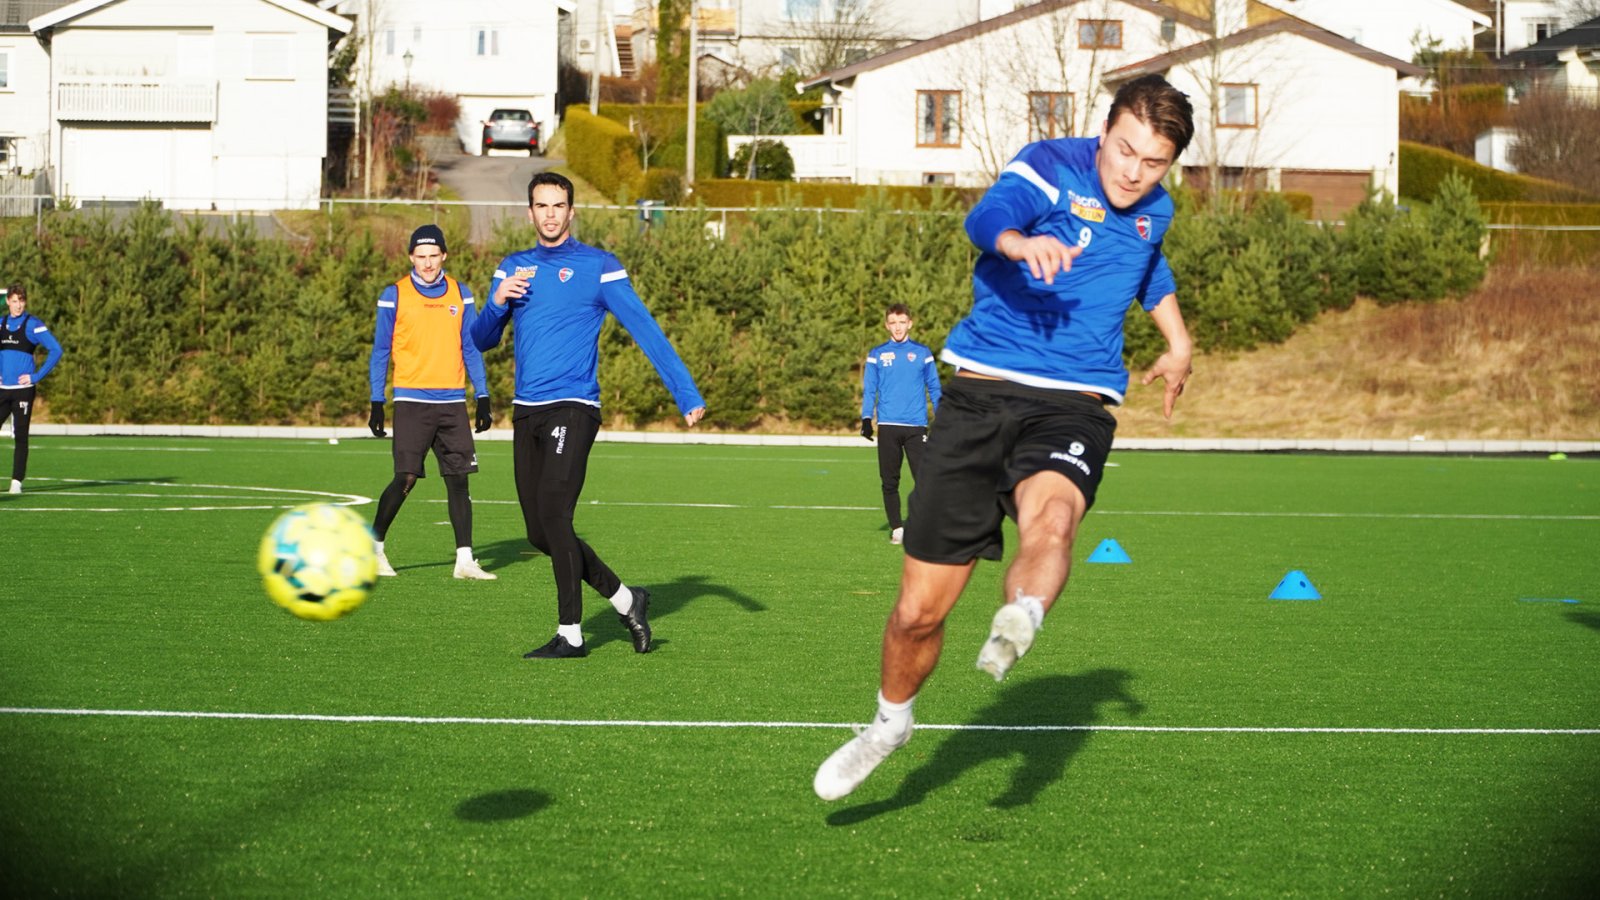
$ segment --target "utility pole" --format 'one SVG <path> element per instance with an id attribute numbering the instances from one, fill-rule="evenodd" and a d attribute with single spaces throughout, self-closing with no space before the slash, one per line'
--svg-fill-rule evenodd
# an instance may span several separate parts
<path id="1" fill-rule="evenodd" d="M 687 132 L 685 193 L 692 191 L 695 178 L 696 164 L 696 110 L 698 81 L 697 76 L 697 67 L 698 45 L 697 39 L 698 25 L 698 0 L 691 0 L 689 23 L 689 43 L 687 105 L 688 116 L 687 123 Z"/>
<path id="2" fill-rule="evenodd" d="M 590 95 L 589 111 L 591 115 L 598 116 L 600 85 L 600 64 L 602 48 L 607 45 L 604 26 L 605 22 L 605 16 L 602 8 L 606 0 L 595 0 L 594 5 L 596 19 L 594 44 L 591 60 Z"/>

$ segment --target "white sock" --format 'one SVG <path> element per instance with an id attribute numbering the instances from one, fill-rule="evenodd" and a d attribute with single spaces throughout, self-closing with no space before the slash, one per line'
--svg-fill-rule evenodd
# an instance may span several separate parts
<path id="1" fill-rule="evenodd" d="M 385 542 L 382 540 L 375 540 L 375 546 L 377 553 L 382 554 L 384 553 Z"/>
<path id="2" fill-rule="evenodd" d="M 631 589 L 623 583 L 616 594 L 609 598 L 609 602 L 619 614 L 626 614 L 630 612 L 634 599 Z"/>
<path id="3" fill-rule="evenodd" d="M 908 734 L 912 726 L 912 709 L 915 699 L 915 695 L 902 703 L 893 703 L 886 700 L 880 690 L 878 697 L 878 712 L 872 727 L 879 729 L 894 742 L 902 741 Z"/>
<path id="4" fill-rule="evenodd" d="M 580 646 L 584 643 L 580 624 L 573 624 L 571 625 L 558 625 L 557 635 L 566 639 L 569 644 L 575 647 Z"/>
<path id="5" fill-rule="evenodd" d="M 1019 589 L 1013 602 L 1027 613 L 1036 631 L 1041 627 L 1045 612 L 1043 603 L 1041 598 L 1022 594 L 1021 590 Z"/>
<path id="6" fill-rule="evenodd" d="M 468 547 L 458 547 L 456 550 L 456 560 L 457 564 L 469 563 L 474 561 L 472 549 L 469 545 Z"/>

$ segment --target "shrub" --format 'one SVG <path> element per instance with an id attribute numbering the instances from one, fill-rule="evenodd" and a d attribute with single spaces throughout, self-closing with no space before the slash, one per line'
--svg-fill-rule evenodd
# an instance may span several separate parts
<path id="1" fill-rule="evenodd" d="M 794 167 L 793 159 L 786 145 L 778 140 L 756 140 L 741 146 L 730 161 L 730 176 L 736 178 L 748 177 L 754 180 L 771 181 L 789 181 L 793 179 Z"/>

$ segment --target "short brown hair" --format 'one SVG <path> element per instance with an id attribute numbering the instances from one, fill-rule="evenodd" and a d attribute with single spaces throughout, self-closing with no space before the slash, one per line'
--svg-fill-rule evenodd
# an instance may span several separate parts
<path id="1" fill-rule="evenodd" d="M 1174 144 L 1174 158 L 1182 153 L 1194 135 L 1193 110 L 1187 95 L 1175 88 L 1161 75 L 1149 74 L 1125 83 L 1116 91 L 1107 119 L 1107 126 L 1114 124 L 1122 112 L 1128 112 Z"/>
<path id="2" fill-rule="evenodd" d="M 884 314 L 885 320 L 889 315 L 899 314 L 904 315 L 908 318 L 914 318 L 908 305 L 903 303 L 894 303 L 887 307 Z"/>
<path id="3" fill-rule="evenodd" d="M 21 283 L 13 283 L 6 287 L 5 292 L 6 296 L 15 295 L 25 300 L 27 297 L 27 293 L 24 287 Z"/>

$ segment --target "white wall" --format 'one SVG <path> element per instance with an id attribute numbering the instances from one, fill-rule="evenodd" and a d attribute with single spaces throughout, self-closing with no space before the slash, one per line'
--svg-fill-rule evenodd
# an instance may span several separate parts
<path id="1" fill-rule="evenodd" d="M 155 133 L 182 130 L 187 163 L 166 182 L 170 206 L 250 209 L 312 207 L 320 195 L 322 158 L 326 155 L 328 30 L 323 24 L 263 0 L 209 0 L 205 4 L 175 0 L 122 0 L 57 25 L 51 40 L 51 60 L 57 82 L 78 77 L 135 76 L 215 82 L 217 91 L 216 118 L 204 139 L 210 144 L 209 166 L 193 151 L 195 124 L 169 127 L 154 123 L 120 122 L 115 127 Z M 70 172 L 64 162 L 57 181 L 70 193 L 74 184 L 108 185 L 105 172 L 84 172 L 82 166 L 113 171 L 126 163 L 117 154 L 75 153 Z M 131 138 L 142 146 L 160 143 L 155 134 L 136 134 Z M 133 187 L 163 182 L 131 177 Z M 62 128 L 58 122 L 56 140 L 60 145 Z"/>
<path id="2" fill-rule="evenodd" d="M 0 54 L 6 55 L 7 85 L 0 88 L 0 137 L 12 138 L 14 155 L 8 166 L 27 173 L 48 167 L 52 158 L 50 150 L 50 69 L 49 58 L 31 33 L 2 33 L 0 37 Z"/>
<path id="3" fill-rule="evenodd" d="M 1175 68 L 1167 77 L 1195 103 L 1196 135 L 1181 163 L 1190 166 L 1210 165 L 1272 170 L 1293 169 L 1372 172 L 1375 184 L 1397 194 L 1398 100 L 1395 70 L 1294 34 L 1278 34 L 1229 50 L 1218 60 L 1203 60 Z M 1212 88 L 1219 82 L 1256 85 L 1256 128 L 1213 128 Z"/>
<path id="4" fill-rule="evenodd" d="M 1268 4 L 1366 46 L 1405 61 L 1412 61 L 1417 48 L 1419 32 L 1423 46 L 1429 38 L 1439 39 L 1441 49 L 1471 49 L 1476 28 L 1492 26 L 1492 20 L 1486 22 L 1472 10 L 1451 0 L 1265 0 Z"/>
<path id="5" fill-rule="evenodd" d="M 358 92 L 368 87 L 367 62 L 371 61 L 370 87 L 374 94 L 381 94 L 391 85 L 405 85 L 462 97 L 463 114 L 457 130 L 467 151 L 477 153 L 480 121 L 495 107 L 528 108 L 548 135 L 557 124 L 555 102 L 558 66 L 558 3 L 554 0 L 448 0 L 448 10 L 443 12 L 442 0 L 369 0 L 343 0 L 334 11 L 359 17 L 372 10 L 369 20 L 358 23 L 355 33 L 374 36 L 370 54 L 361 52 L 355 77 Z M 404 59 L 408 52 L 412 55 L 409 70 Z"/>
<path id="6" fill-rule="evenodd" d="M 1104 72 L 1152 57 L 1168 48 L 1160 40 L 1160 17 L 1140 8 L 1105 0 L 1094 0 L 1079 6 L 1031 18 L 965 41 L 859 74 L 839 98 L 843 133 L 854 136 L 857 162 L 856 180 L 861 183 L 920 184 L 924 173 L 953 173 L 959 186 L 981 186 L 989 183 L 1029 139 L 1027 108 L 1029 91 L 1067 91 L 1073 94 L 1072 136 L 1096 135 L 1110 103 L 1110 94 L 1085 88 L 1102 84 Z M 957 148 L 917 147 L 918 123 L 917 93 L 926 90 L 961 90 L 963 135 Z M 1075 50 L 1079 14 L 1087 18 L 1115 18 L 1123 20 L 1123 50 Z M 1175 46 L 1199 39 L 1199 34 L 1180 24 Z M 1056 48 L 1074 47 L 1063 59 Z"/>
<path id="7" fill-rule="evenodd" d="M 1533 44 L 1534 24 L 1538 21 L 1559 20 L 1558 28 L 1566 26 L 1561 3 L 1556 0 L 1504 0 L 1502 16 L 1503 52 L 1509 53 Z"/>

